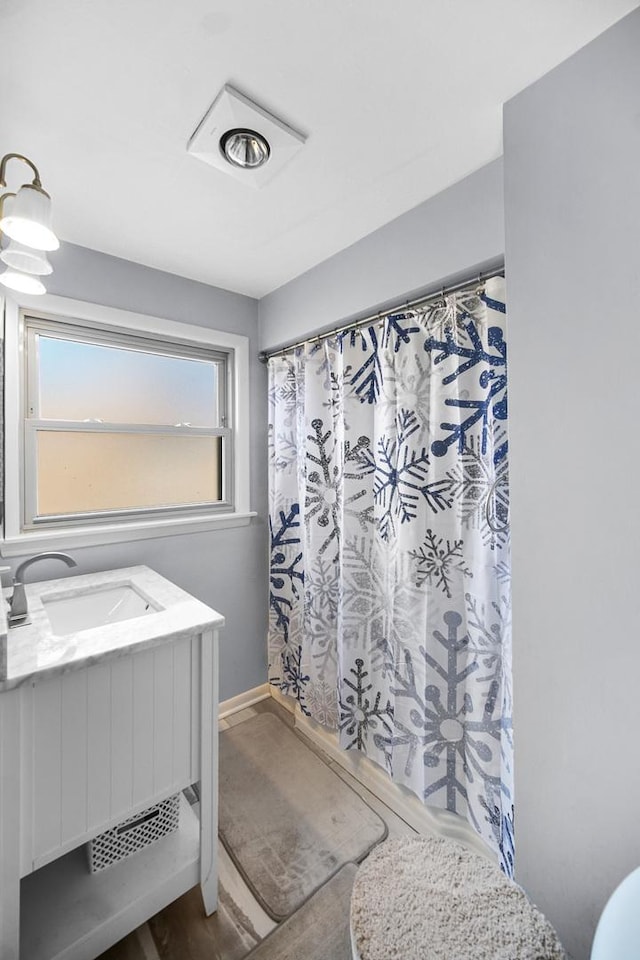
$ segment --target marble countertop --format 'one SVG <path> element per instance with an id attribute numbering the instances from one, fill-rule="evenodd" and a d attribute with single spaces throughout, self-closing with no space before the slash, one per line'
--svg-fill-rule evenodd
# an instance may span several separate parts
<path id="1" fill-rule="evenodd" d="M 207 629 L 223 626 L 224 617 L 148 567 L 141 565 L 102 572 L 31 583 L 25 585 L 31 623 L 6 630 L 6 603 L 0 603 L 0 692 L 19 686 L 23 683 L 56 675 L 186 636 L 197 635 Z M 93 589 L 121 586 L 131 585 L 156 608 L 154 612 L 126 620 L 59 636 L 54 634 L 42 600 L 50 594 L 59 597 L 77 596 Z"/>

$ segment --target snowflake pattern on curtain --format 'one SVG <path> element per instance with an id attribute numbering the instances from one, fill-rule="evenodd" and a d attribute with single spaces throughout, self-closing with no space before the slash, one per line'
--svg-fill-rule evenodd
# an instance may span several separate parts
<path id="1" fill-rule="evenodd" d="M 510 586 L 508 505 L 507 385 L 504 280 L 494 277 L 479 291 L 450 296 L 422 312 L 398 313 L 368 327 L 304 346 L 269 361 L 270 532 L 271 536 L 269 660 L 269 681 L 294 698 L 309 717 L 338 732 L 342 749 L 361 751 L 426 802 L 465 816 L 499 857 L 506 874 L 514 873 Z"/>

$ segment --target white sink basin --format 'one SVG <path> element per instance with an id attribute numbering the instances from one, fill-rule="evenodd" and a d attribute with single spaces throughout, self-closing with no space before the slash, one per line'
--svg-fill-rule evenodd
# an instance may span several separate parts
<path id="1" fill-rule="evenodd" d="M 54 634 L 61 636 L 140 617 L 157 612 L 160 608 L 155 605 L 131 584 L 122 584 L 91 588 L 73 594 L 65 593 L 42 595 L 41 600 Z"/>

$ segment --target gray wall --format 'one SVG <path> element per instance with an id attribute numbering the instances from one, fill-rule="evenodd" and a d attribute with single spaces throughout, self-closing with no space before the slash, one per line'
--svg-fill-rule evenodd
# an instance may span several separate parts
<path id="1" fill-rule="evenodd" d="M 635 604 L 640 579 L 638 481 L 640 461 L 638 371 L 640 331 L 640 11 L 636 11 L 506 105 L 505 112 L 506 271 L 508 288 L 511 425 L 517 876 L 556 925 L 575 959 L 586 960 L 596 921 L 610 892 L 628 871 L 640 864 L 640 696 L 638 689 L 640 646 Z"/>
<path id="2" fill-rule="evenodd" d="M 220 695 L 223 700 L 266 681 L 267 571 L 266 414 L 263 399 L 266 393 L 266 369 L 257 359 L 257 301 L 246 297 L 66 243 L 50 258 L 55 269 L 47 284 L 49 293 L 243 335 L 250 338 L 250 382 L 245 386 L 251 397 L 251 507 L 259 513 L 249 526 L 231 529 L 71 550 L 80 567 L 75 573 L 85 573 L 144 562 L 226 616 L 226 625 L 221 637 L 220 665 Z M 64 575 L 66 569 L 52 563 L 39 569 L 38 579 Z"/>
<path id="3" fill-rule="evenodd" d="M 453 186 L 392 221 L 263 298 L 259 304 L 261 349 L 271 349 L 335 325 L 343 320 L 388 306 L 464 277 L 471 271 L 485 270 L 502 261 L 504 249 L 502 161 L 498 159 Z"/>

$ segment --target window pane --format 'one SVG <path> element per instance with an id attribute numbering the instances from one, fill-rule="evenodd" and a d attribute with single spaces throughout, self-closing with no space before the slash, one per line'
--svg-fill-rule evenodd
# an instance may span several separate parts
<path id="1" fill-rule="evenodd" d="M 172 357 L 132 349 L 106 346 L 38 335 L 40 415 L 41 419 L 100 420 L 107 422 L 175 425 L 179 423 L 213 427 L 219 426 L 218 393 L 218 364 L 213 361 Z"/>
<path id="2" fill-rule="evenodd" d="M 193 504 L 220 501 L 222 497 L 222 437 L 187 437 L 156 434 L 138 434 L 82 432 L 37 431 L 38 516 Z"/>

